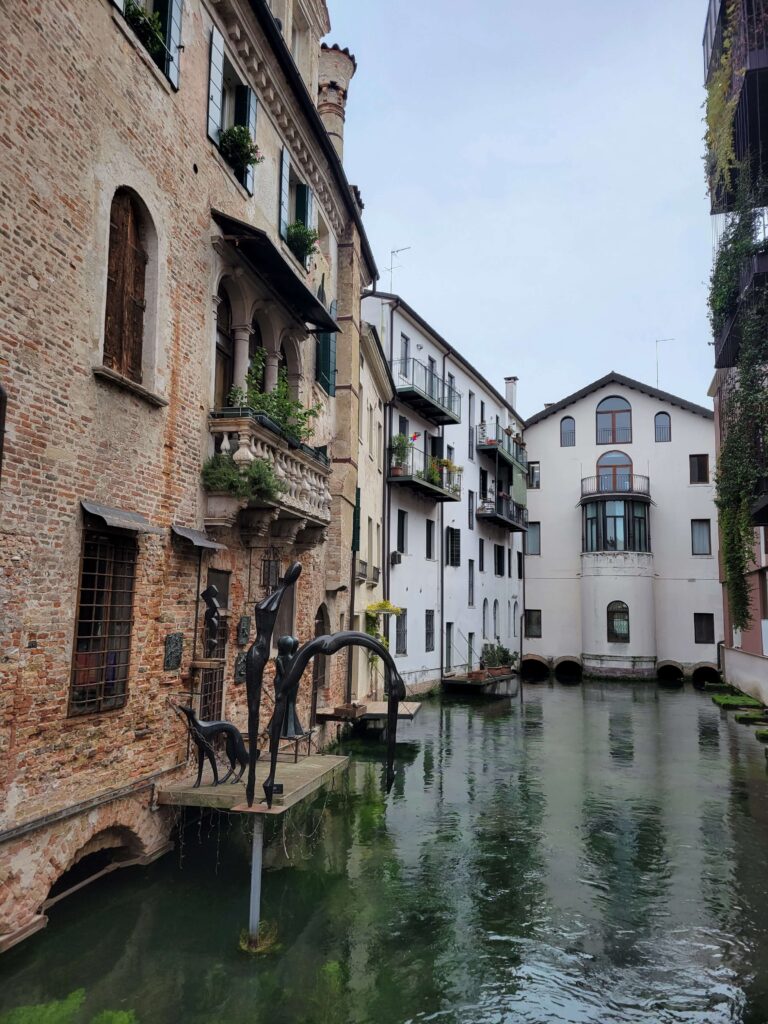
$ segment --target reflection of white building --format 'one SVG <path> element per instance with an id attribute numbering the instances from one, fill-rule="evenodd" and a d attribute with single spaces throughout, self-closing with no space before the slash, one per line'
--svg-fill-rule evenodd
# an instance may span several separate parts
<path id="1" fill-rule="evenodd" d="M 586 673 L 606 676 L 688 672 L 716 664 L 716 644 L 723 632 L 717 565 L 717 521 L 714 500 L 714 414 L 709 410 L 613 372 L 571 396 L 549 406 L 528 420 L 526 434 L 529 456 L 529 522 L 526 564 L 526 655 L 553 665 L 565 660 L 581 665 Z"/>
<path id="2" fill-rule="evenodd" d="M 390 645 L 406 684 L 425 687 L 439 681 L 442 674 L 477 666 L 485 644 L 497 641 L 514 650 L 519 648 L 519 616 L 522 612 L 522 537 L 526 520 L 526 458 L 521 436 L 522 421 L 513 408 L 515 379 L 509 378 L 505 398 L 399 296 L 377 292 L 363 298 L 363 317 L 376 327 L 392 370 L 396 392 L 387 443 L 388 558 L 384 567 L 384 595 L 405 612 L 391 622 Z"/>

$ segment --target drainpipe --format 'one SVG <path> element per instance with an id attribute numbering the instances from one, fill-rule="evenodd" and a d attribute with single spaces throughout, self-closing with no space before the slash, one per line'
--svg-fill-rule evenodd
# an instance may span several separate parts
<path id="1" fill-rule="evenodd" d="M 444 651 L 445 645 L 444 641 L 445 629 L 444 604 L 444 575 L 445 565 L 444 548 L 445 538 L 444 515 L 444 503 L 441 502 L 439 508 L 440 547 L 439 584 L 439 600 L 440 612 L 439 616 L 440 628 L 439 632 L 440 642 L 440 655 L 439 659 L 440 685 L 441 689 L 444 673 Z M 446 376 L 446 353 L 443 353 L 442 366 L 442 382 L 444 388 Z M 443 447 L 442 456 L 446 458 L 445 441 L 445 426 L 440 426 L 440 436 L 443 441 Z"/>

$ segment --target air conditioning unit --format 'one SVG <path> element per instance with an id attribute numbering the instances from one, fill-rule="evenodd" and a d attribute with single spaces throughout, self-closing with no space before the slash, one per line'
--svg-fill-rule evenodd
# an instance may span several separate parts
<path id="1" fill-rule="evenodd" d="M 393 551 L 390 556 L 390 564 L 394 566 L 402 563 L 402 553 L 398 551 Z"/>

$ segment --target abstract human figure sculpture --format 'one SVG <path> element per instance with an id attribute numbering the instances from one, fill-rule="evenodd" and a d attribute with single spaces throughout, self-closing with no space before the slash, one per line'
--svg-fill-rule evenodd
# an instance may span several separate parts
<path id="1" fill-rule="evenodd" d="M 190 735 L 197 748 L 198 760 L 198 769 L 197 778 L 193 788 L 200 786 L 205 758 L 207 757 L 212 769 L 214 786 L 226 783 L 235 771 L 235 763 L 239 764 L 239 770 L 232 782 L 238 782 L 244 773 L 248 760 L 242 735 L 234 724 L 224 721 L 207 722 L 199 720 L 191 707 L 184 705 L 174 705 L 175 709 L 186 717 Z M 216 737 L 225 736 L 225 748 L 230 770 L 219 780 L 213 744 Z"/>
<path id="2" fill-rule="evenodd" d="M 270 727 L 270 772 L 263 786 L 267 804 L 271 808 L 274 791 L 278 749 L 283 727 L 302 730 L 295 713 L 296 696 L 303 673 L 314 655 L 329 655 L 349 646 L 366 647 L 380 657 L 385 667 L 385 694 L 388 698 L 387 727 L 388 746 L 387 750 L 386 787 L 390 788 L 394 779 L 394 757 L 399 702 L 405 698 L 405 687 L 390 653 L 382 643 L 365 633 L 346 631 L 311 639 L 296 651 L 296 638 L 283 638 L 286 642 L 278 651 L 275 681 L 275 707 Z M 249 764 L 246 792 L 248 806 L 252 806 L 255 792 L 255 768 L 260 752 L 257 746 L 263 672 L 269 657 L 273 631 L 282 599 L 289 587 L 295 584 L 301 573 L 301 563 L 294 563 L 275 592 L 255 605 L 256 638 L 246 657 L 246 681 L 248 705 Z M 292 718 L 286 721 L 289 704 L 292 709 Z"/>
<path id="3" fill-rule="evenodd" d="M 296 702 L 299 680 L 290 692 L 285 691 L 284 681 L 290 669 L 299 647 L 299 642 L 295 637 L 285 636 L 278 639 L 278 654 L 275 660 L 276 671 L 274 680 L 275 694 L 275 712 L 274 719 L 280 721 L 279 738 L 297 739 L 305 734 L 297 715 Z M 277 713 L 278 700 L 282 700 L 281 706 L 285 709 L 281 719 Z"/>
<path id="4" fill-rule="evenodd" d="M 205 629 L 205 648 L 206 656 L 210 656 L 217 644 L 220 619 L 220 604 L 218 600 L 218 588 L 211 583 L 200 595 L 207 607 L 204 615 Z"/>

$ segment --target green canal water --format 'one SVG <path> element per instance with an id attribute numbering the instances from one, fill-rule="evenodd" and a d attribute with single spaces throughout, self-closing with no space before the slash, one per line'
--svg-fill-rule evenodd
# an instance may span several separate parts
<path id="1" fill-rule="evenodd" d="M 526 687 L 525 700 L 427 702 L 413 724 L 402 727 L 397 781 L 389 797 L 380 795 L 381 749 L 355 746 L 348 781 L 272 833 L 264 880 L 263 917 L 277 924 L 278 946 L 272 954 L 254 959 L 238 951 L 238 937 L 247 913 L 249 840 L 240 817 L 185 815 L 182 841 L 175 853 L 148 868 L 116 873 L 51 909 L 49 928 L 0 959 L 0 1023 L 5 1024 L 363 1024 L 505 1024 L 509 1022 L 764 1024 L 768 1021 L 768 783 L 764 751 L 748 727 L 738 725 L 700 693 L 660 691 L 653 685 L 586 684 L 577 688 Z"/>

